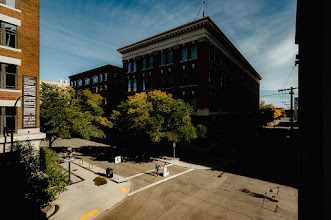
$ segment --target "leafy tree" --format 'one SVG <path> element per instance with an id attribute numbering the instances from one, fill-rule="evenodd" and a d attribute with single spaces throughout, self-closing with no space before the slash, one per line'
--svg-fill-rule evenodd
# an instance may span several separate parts
<path id="1" fill-rule="evenodd" d="M 261 101 L 261 102 L 259 105 L 262 121 L 263 124 L 266 124 L 277 119 L 281 117 L 286 117 L 285 110 L 283 109 L 277 108 L 273 105 L 269 104 L 265 104 L 265 101 Z"/>
<path id="2" fill-rule="evenodd" d="M 54 141 L 58 138 L 66 139 L 75 136 L 79 136 L 85 139 L 90 139 L 90 137 L 106 137 L 101 127 L 112 127 L 112 123 L 105 117 L 103 117 L 104 111 L 100 106 L 103 98 L 98 94 L 93 94 L 88 90 L 83 91 L 82 93 L 78 94 L 70 87 L 64 89 L 60 87 L 43 83 L 41 84 L 41 104 L 40 109 L 41 127 L 44 132 L 46 132 L 48 138 L 51 146 Z"/>
<path id="3" fill-rule="evenodd" d="M 111 117 L 115 128 L 127 135 L 132 136 L 146 136 L 154 142 L 160 142 L 161 140 L 165 140 L 177 143 L 183 141 L 189 141 L 196 138 L 200 135 L 200 137 L 206 137 L 207 129 L 202 125 L 194 127 L 191 121 L 190 113 L 193 111 L 193 107 L 186 103 L 180 99 L 173 99 L 171 94 L 167 94 L 158 90 L 154 90 L 147 93 L 144 92 L 129 96 L 127 100 L 119 105 L 117 110 L 113 110 Z"/>
<path id="4" fill-rule="evenodd" d="M 69 178 L 67 172 L 64 172 L 63 168 L 59 165 L 59 157 L 54 151 L 47 147 L 41 147 L 40 152 L 40 167 L 41 171 L 45 173 L 47 177 L 46 179 L 47 181 L 47 187 L 44 189 L 46 193 L 44 200 L 45 205 L 46 203 L 53 202 L 56 198 L 56 196 L 62 192 L 66 191 L 66 186 L 68 182 Z"/>

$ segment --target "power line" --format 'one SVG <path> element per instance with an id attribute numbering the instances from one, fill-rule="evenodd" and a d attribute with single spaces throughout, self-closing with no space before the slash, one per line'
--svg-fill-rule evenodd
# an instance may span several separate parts
<path id="1" fill-rule="evenodd" d="M 285 85 L 292 73 L 296 65 L 297 64 L 295 64 L 292 69 L 285 82 L 281 88 L 284 88 Z"/>

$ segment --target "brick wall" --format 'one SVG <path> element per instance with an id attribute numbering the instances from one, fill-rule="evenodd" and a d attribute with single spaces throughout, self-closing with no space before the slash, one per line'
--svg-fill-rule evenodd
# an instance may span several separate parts
<path id="1" fill-rule="evenodd" d="M 21 26 L 17 26 L 17 49 L 21 49 L 22 52 L 13 51 L 8 49 L 0 48 L 0 55 L 2 56 L 20 59 L 21 61 L 21 66 L 17 66 L 17 90 L 22 90 L 22 76 L 25 75 L 37 77 L 37 82 L 39 82 L 39 0 L 18 0 L 17 9 L 21 11 L 21 12 L 16 11 L 6 7 L 0 6 L 0 14 L 15 18 L 21 21 Z M 0 92 L 0 99 L 7 100 L 15 100 L 20 97 L 23 93 L 11 92 Z M 17 117 L 18 129 L 22 129 L 22 109 L 20 106 L 17 111 Z M 37 89 L 37 116 L 39 115 L 39 88 Z M 40 122 L 39 117 L 37 117 L 37 127 L 38 129 L 40 126 Z M 39 87 L 39 83 L 36 84 Z"/>

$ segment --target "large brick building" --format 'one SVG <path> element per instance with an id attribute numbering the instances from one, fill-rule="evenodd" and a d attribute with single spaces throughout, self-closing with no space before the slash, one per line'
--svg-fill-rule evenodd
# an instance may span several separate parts
<path id="1" fill-rule="evenodd" d="M 111 65 L 106 65 L 101 67 L 100 67 L 80 73 L 70 76 L 69 75 L 71 87 L 78 91 L 82 91 L 83 90 L 88 89 L 94 93 L 99 93 L 104 99 L 104 109 L 106 114 L 110 113 L 110 111 L 116 107 L 122 100 L 122 74 L 123 70 L 119 67 Z"/>
<path id="2" fill-rule="evenodd" d="M 0 144 L 11 141 L 9 137 L 4 137 L 6 133 L 10 133 L 13 129 L 14 137 L 14 141 L 23 141 L 30 140 L 35 146 L 39 146 L 39 140 L 45 138 L 45 134 L 40 132 L 39 105 L 39 10 L 39 0 L 0 0 Z M 2 146 L 0 152 L 4 152 Z"/>
<path id="3" fill-rule="evenodd" d="M 173 94 L 174 98 L 180 98 L 190 103 L 194 108 L 192 115 L 200 121 L 210 124 L 214 123 L 218 115 L 232 115 L 256 113 L 259 107 L 259 86 L 261 77 L 208 16 L 194 21 L 132 44 L 118 49 L 123 56 L 123 95 L 124 99 L 128 96 L 138 92 L 147 91 L 158 89 Z"/>

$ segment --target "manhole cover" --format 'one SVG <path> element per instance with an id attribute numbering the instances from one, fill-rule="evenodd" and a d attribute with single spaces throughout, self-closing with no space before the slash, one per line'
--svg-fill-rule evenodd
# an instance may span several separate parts
<path id="1" fill-rule="evenodd" d="M 251 191 L 245 188 L 241 188 L 238 190 L 245 193 L 249 193 Z"/>

